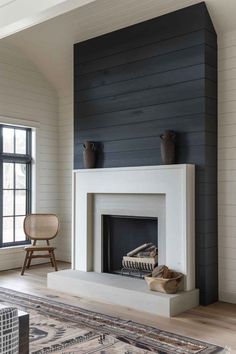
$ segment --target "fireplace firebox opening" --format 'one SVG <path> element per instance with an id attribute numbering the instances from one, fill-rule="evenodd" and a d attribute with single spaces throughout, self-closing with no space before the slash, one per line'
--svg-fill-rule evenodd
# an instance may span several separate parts
<path id="1" fill-rule="evenodd" d="M 103 272 L 108 273 L 113 273 L 117 274 L 142 277 L 149 272 L 147 268 L 145 271 L 137 271 L 133 270 L 127 271 L 122 264 L 123 257 L 127 255 L 131 251 L 145 244 L 154 245 L 158 249 L 158 219 L 153 217 L 128 216 L 110 215 L 103 215 Z"/>

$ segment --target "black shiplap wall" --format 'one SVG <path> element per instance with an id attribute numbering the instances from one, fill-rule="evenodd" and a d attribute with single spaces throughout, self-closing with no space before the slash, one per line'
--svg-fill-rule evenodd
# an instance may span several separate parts
<path id="1" fill-rule="evenodd" d="M 217 38 L 205 4 L 202 3 L 114 32 L 74 45 L 74 168 L 83 168 L 82 151 L 82 142 L 86 140 L 98 142 L 99 148 L 97 167 L 109 167 L 147 165 L 161 165 L 159 136 L 166 128 L 178 132 L 177 163 L 196 163 L 196 235 L 197 285 L 201 291 L 201 304 L 210 304 L 218 299 L 217 244 Z"/>

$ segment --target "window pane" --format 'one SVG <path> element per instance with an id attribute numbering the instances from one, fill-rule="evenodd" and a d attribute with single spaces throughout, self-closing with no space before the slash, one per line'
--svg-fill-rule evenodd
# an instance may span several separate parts
<path id="1" fill-rule="evenodd" d="M 29 162 L 19 163 L 20 159 L 19 155 L 25 155 L 28 151 L 28 143 L 31 139 L 28 140 L 28 136 L 30 137 L 32 131 L 19 126 L 2 126 L 1 128 L 2 134 L 2 149 L 3 153 L 2 166 L 2 244 L 10 243 L 14 245 L 15 241 L 21 243 L 26 240 L 26 238 L 23 227 L 25 215 L 31 211 L 27 209 L 28 205 L 28 196 L 31 186 L 30 181 L 31 165 L 30 160 Z M 11 160 L 7 159 L 7 154 L 11 154 Z"/>
<path id="2" fill-rule="evenodd" d="M 13 215 L 14 213 L 13 204 L 14 198 L 14 194 L 12 190 L 4 190 L 3 193 L 3 216 Z M 23 212 L 22 214 L 24 214 Z"/>
<path id="3" fill-rule="evenodd" d="M 16 141 L 15 150 L 16 148 L 15 152 L 19 154 L 26 154 L 26 131 L 24 130 L 15 130 L 15 135 Z"/>
<path id="4" fill-rule="evenodd" d="M 14 153 L 14 129 L 10 128 L 3 128 L 3 152 L 8 153 Z"/>
<path id="5" fill-rule="evenodd" d="M 18 189 L 25 189 L 26 187 L 26 164 L 15 164 L 15 188 Z"/>
<path id="6" fill-rule="evenodd" d="M 26 191 L 22 190 L 17 190 L 15 193 L 15 215 L 25 215 L 26 213 Z"/>
<path id="7" fill-rule="evenodd" d="M 23 227 L 24 218 L 26 217 L 22 216 L 24 217 L 16 217 L 15 220 L 15 241 L 22 241 L 26 239 Z"/>
<path id="8" fill-rule="evenodd" d="M 14 241 L 13 237 L 13 217 L 6 217 L 8 218 L 3 218 L 3 243 L 9 242 L 13 242 Z"/>
<path id="9" fill-rule="evenodd" d="M 3 188 L 6 189 L 12 189 L 14 186 L 14 164 L 12 163 L 3 163 Z"/>

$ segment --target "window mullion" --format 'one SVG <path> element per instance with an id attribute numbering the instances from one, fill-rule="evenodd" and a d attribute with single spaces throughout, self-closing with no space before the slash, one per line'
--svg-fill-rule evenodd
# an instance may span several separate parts
<path id="1" fill-rule="evenodd" d="M 1 156 L 1 160 L 3 160 L 3 162 L 14 163 L 14 162 L 23 163 L 30 163 L 32 159 L 29 155 L 10 154 L 3 153 Z"/>

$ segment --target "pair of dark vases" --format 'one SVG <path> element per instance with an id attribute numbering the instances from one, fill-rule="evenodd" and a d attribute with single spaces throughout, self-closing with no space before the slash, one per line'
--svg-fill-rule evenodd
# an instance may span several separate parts
<path id="1" fill-rule="evenodd" d="M 165 131 L 164 133 L 160 135 L 161 143 L 161 155 L 163 163 L 164 164 L 173 164 L 175 161 L 175 145 L 176 135 L 174 132 L 170 131 Z M 96 155 L 95 146 L 93 142 L 86 141 L 83 145 L 84 149 L 83 153 L 84 165 L 85 168 L 93 168 L 95 167 L 96 159 Z"/>

